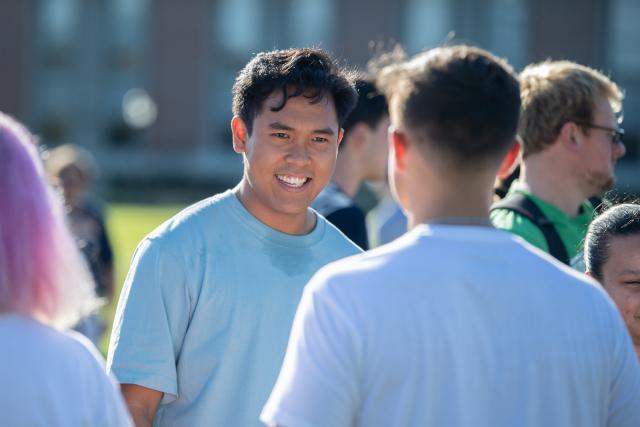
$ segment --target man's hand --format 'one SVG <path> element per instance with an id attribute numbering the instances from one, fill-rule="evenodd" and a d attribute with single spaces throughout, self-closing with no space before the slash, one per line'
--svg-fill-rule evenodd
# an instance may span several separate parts
<path id="1" fill-rule="evenodd" d="M 135 384 L 121 384 L 121 390 L 136 427 L 151 427 L 157 410 L 163 394 L 162 392 Z"/>

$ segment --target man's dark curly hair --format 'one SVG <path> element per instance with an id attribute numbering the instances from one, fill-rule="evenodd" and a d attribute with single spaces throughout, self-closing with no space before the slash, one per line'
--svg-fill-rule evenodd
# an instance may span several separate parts
<path id="1" fill-rule="evenodd" d="M 281 91 L 283 96 L 281 105 L 274 107 L 271 111 L 278 111 L 284 108 L 288 99 L 297 96 L 305 96 L 313 103 L 321 101 L 325 96 L 330 95 L 335 107 L 338 122 L 341 127 L 346 117 L 353 108 L 357 100 L 357 93 L 354 87 L 352 74 L 337 65 L 335 60 L 325 51 L 315 48 L 297 48 L 259 53 L 241 70 L 236 79 L 233 89 L 233 114 L 240 117 L 247 124 L 248 133 L 252 132 L 253 120 L 260 112 L 266 99 L 275 91 Z"/>

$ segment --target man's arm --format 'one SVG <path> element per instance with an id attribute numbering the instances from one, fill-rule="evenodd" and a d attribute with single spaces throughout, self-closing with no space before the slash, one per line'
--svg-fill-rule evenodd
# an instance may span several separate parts
<path id="1" fill-rule="evenodd" d="M 164 246 L 145 238 L 136 250 L 129 273 L 125 282 L 116 313 L 107 362 L 107 371 L 113 374 L 121 386 L 122 393 L 137 426 L 150 426 L 162 399 L 167 403 L 178 397 L 178 384 L 176 362 L 182 338 L 186 332 L 189 319 L 189 303 L 188 294 L 185 290 L 185 280 L 180 260 L 175 258 Z"/>
<path id="2" fill-rule="evenodd" d="M 136 427 L 151 427 L 161 399 L 163 395 L 162 392 L 138 385 L 134 384 L 122 384 L 121 387 L 122 394 L 125 400 L 133 420 Z"/>

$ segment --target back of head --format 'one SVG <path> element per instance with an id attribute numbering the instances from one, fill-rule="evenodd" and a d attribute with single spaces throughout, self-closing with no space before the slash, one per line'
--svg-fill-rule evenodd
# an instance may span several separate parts
<path id="1" fill-rule="evenodd" d="M 620 111 L 623 94 L 615 83 L 599 72 L 591 68 L 568 61 L 546 61 L 541 63 L 529 65 L 520 74 L 522 106 L 519 134 L 523 141 L 523 157 L 542 151 L 556 140 L 562 127 L 566 122 L 573 121 L 588 123 L 592 122 L 597 102 L 601 99 L 607 99 L 616 113 Z"/>
<path id="2" fill-rule="evenodd" d="M 492 165 L 497 166 L 513 141 L 517 126 L 520 104 L 518 81 L 510 66 L 487 51 L 469 46 L 460 45 L 436 48 L 417 55 L 406 62 L 389 66 L 382 70 L 378 83 L 380 88 L 387 96 L 392 124 L 411 133 L 419 144 L 428 144 L 431 151 L 438 153 L 453 164 L 462 167 Z"/>
<path id="3" fill-rule="evenodd" d="M 356 123 L 365 123 L 371 128 L 375 128 L 380 121 L 388 114 L 388 108 L 385 96 L 377 88 L 371 79 L 364 77 L 358 77 L 355 82 L 355 87 L 358 95 L 358 99 L 355 106 L 344 122 L 343 128 L 347 133 Z"/>
<path id="4" fill-rule="evenodd" d="M 385 96 L 377 88 L 373 80 L 365 76 L 358 76 L 355 81 L 355 86 L 358 96 L 356 105 L 346 118 L 342 127 L 345 133 L 345 137 L 338 148 L 342 151 L 349 143 L 349 132 L 356 124 L 363 123 L 373 130 L 379 125 L 383 118 L 388 117 L 388 106 Z"/>
<path id="5" fill-rule="evenodd" d="M 46 182 L 36 147 L 33 138 L 26 129 L 9 117 L 0 112 L 0 311 L 24 313 L 56 326 L 67 327 L 96 307 L 90 275 L 65 224 L 61 205 Z"/>
<path id="6" fill-rule="evenodd" d="M 302 95 L 309 98 L 312 102 L 317 102 L 330 95 L 334 103 L 338 122 L 341 126 L 357 100 L 357 95 L 352 83 L 352 78 L 349 73 L 339 67 L 331 56 L 321 49 L 311 48 L 297 48 L 259 53 L 242 69 L 236 79 L 233 89 L 233 115 L 241 118 L 247 126 L 248 132 L 252 131 L 253 120 L 260 111 L 266 99 L 275 91 L 281 91 L 283 95 L 282 104 L 273 111 L 278 111 L 286 105 L 288 98 Z"/>
<path id="7" fill-rule="evenodd" d="M 65 204 L 73 209 L 81 207 L 86 201 L 86 193 L 91 183 L 96 169 L 94 160 L 90 153 L 84 149 L 78 146 L 70 144 L 66 144 L 48 151 L 48 155 L 46 159 L 45 168 L 50 180 L 58 189 L 62 190 Z"/>
<path id="8" fill-rule="evenodd" d="M 585 240 L 585 249 L 584 253 L 586 270 L 591 273 L 600 280 L 602 280 L 602 268 L 609 257 L 609 245 L 611 237 L 621 237 L 633 235 L 640 233 L 640 205 L 626 203 L 611 207 L 594 219 L 590 225 Z"/>

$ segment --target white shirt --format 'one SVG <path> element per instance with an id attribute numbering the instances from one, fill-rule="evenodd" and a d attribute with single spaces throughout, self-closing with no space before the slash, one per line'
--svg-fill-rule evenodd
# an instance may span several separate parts
<path id="1" fill-rule="evenodd" d="M 305 290 L 295 321 L 284 364 L 274 390 L 260 418 L 266 423 L 284 426 L 491 426 L 582 426 L 640 426 L 640 369 L 625 328 L 612 302 L 595 282 L 563 266 L 515 236 L 491 228 L 423 225 L 392 243 L 372 251 L 328 265 L 315 276 Z"/>
<path id="2" fill-rule="evenodd" d="M 0 425 L 15 427 L 58 427 L 92 426 L 99 427 L 124 427 L 133 425 L 122 398 L 113 381 L 106 375 L 103 363 L 95 348 L 86 338 L 77 333 L 57 331 L 30 318 L 15 314 L 1 314 L 0 319 L 0 340 L 2 347 L 0 354 L 0 381 L 3 391 L 0 401 Z"/>

